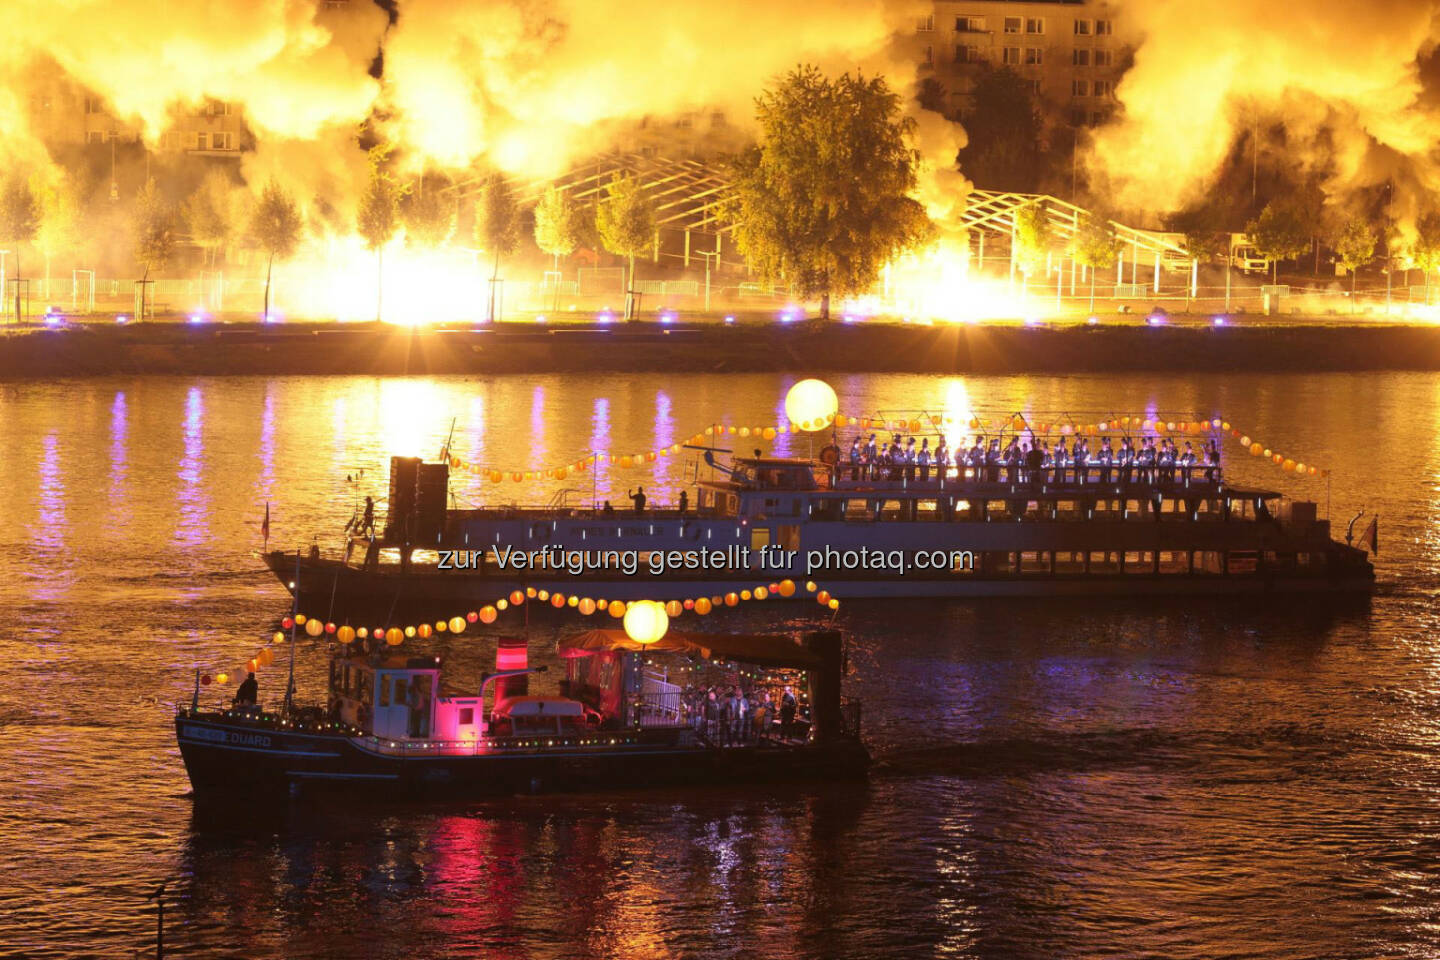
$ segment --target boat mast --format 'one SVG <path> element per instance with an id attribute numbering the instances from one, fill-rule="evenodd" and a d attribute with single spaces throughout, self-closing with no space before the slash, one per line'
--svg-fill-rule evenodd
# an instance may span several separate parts
<path id="1" fill-rule="evenodd" d="M 293 704 L 295 653 L 296 633 L 297 627 L 295 618 L 298 613 L 298 596 L 300 591 L 301 573 L 301 553 L 297 547 L 296 560 L 296 586 L 292 596 L 292 610 L 289 649 L 289 671 L 282 715 L 286 717 L 290 715 Z"/>

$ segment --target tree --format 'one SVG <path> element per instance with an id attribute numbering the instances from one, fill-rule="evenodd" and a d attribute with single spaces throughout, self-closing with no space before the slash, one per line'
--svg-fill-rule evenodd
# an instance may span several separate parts
<path id="1" fill-rule="evenodd" d="M 756 100 L 762 141 L 742 154 L 735 164 L 734 192 L 721 209 L 733 227 L 736 243 L 751 268 L 767 282 L 791 282 L 801 297 L 820 297 L 821 317 L 828 320 L 831 295 L 860 295 L 874 286 L 884 265 L 932 236 L 933 226 L 920 203 L 909 194 L 915 189 L 918 152 L 909 144 L 916 124 L 901 113 L 901 101 L 882 78 L 846 74 L 832 81 L 812 66 L 801 66 Z"/>
<path id="2" fill-rule="evenodd" d="M 477 197 L 475 215 L 474 237 L 477 247 L 493 254 L 493 262 L 487 318 L 492 322 L 497 320 L 497 302 L 498 272 L 502 256 L 512 253 L 518 244 L 520 233 L 519 213 L 518 208 L 502 176 L 493 172 L 486 179 Z"/>
<path id="3" fill-rule="evenodd" d="M 612 254 L 626 257 L 628 261 L 628 274 L 626 284 L 626 319 L 634 319 L 634 257 L 652 247 L 656 234 L 654 204 L 644 193 L 637 178 L 629 176 L 615 176 L 607 186 L 605 197 L 601 199 L 596 210 L 596 228 L 601 244 Z"/>
<path id="4" fill-rule="evenodd" d="M 1375 233 L 1366 221 L 1358 218 L 1352 218 L 1345 223 L 1334 243 L 1337 260 L 1351 275 L 1351 307 L 1353 312 L 1356 281 L 1356 271 L 1373 260 L 1377 239 Z"/>
<path id="5" fill-rule="evenodd" d="M 140 302 L 137 319 L 143 318 L 145 311 L 146 284 L 150 281 L 150 273 L 166 264 L 173 252 L 175 219 L 173 208 L 157 188 L 155 181 L 151 177 L 138 193 L 133 215 L 136 240 L 135 258 L 143 267 Z"/>
<path id="6" fill-rule="evenodd" d="M 45 259 L 45 289 L 47 297 L 51 296 L 50 268 L 52 257 L 76 250 L 81 242 L 80 222 L 81 218 L 80 192 L 71 176 L 63 171 L 57 171 L 56 175 L 49 177 L 36 176 L 32 181 L 32 190 L 37 199 L 40 211 L 40 221 L 32 242 Z"/>
<path id="7" fill-rule="evenodd" d="M 1440 265 L 1440 212 L 1432 211 L 1420 217 L 1416 224 L 1416 236 L 1411 245 L 1411 258 L 1416 267 L 1423 270 L 1425 278 L 1425 303 L 1429 305 L 1430 274 Z"/>
<path id="8" fill-rule="evenodd" d="M 1007 66 L 981 69 L 971 93 L 971 106 L 963 122 L 969 140 L 957 157 L 962 170 L 974 181 L 988 189 L 1003 191 L 1035 192 L 1040 177 L 1042 126 L 1029 80 Z"/>
<path id="9" fill-rule="evenodd" d="M 1304 252 L 1309 243 L 1309 235 L 1297 212 L 1289 205 L 1271 201 L 1264 208 L 1258 218 L 1250 221 L 1246 228 L 1248 238 L 1260 255 L 1272 264 L 1272 283 L 1278 283 L 1278 261 L 1293 258 Z"/>
<path id="10" fill-rule="evenodd" d="M 1120 249 L 1120 242 L 1110 219 L 1089 212 L 1083 218 L 1072 242 L 1071 254 L 1075 261 L 1088 269 L 1090 276 L 1090 312 L 1094 312 L 1096 274 L 1098 270 L 1114 266 Z"/>
<path id="11" fill-rule="evenodd" d="M 203 248 L 212 265 L 216 262 L 218 252 L 229 244 L 234 237 L 241 214 L 239 192 L 228 174 L 218 169 L 212 169 L 206 175 L 198 187 L 182 204 L 181 213 L 194 241 Z"/>
<path id="12" fill-rule="evenodd" d="M 435 249 L 449 242 L 455 232 L 458 220 L 458 207 L 456 199 L 449 191 L 449 180 L 443 176 L 427 178 L 423 172 L 416 182 L 418 187 L 410 193 L 401 207 L 402 218 L 405 226 L 407 244 L 422 249 Z"/>
<path id="13" fill-rule="evenodd" d="M 40 225 L 41 209 L 36 197 L 28 182 L 18 175 L 12 175 L 0 191 L 0 242 L 13 247 L 15 255 L 15 276 L 18 281 L 21 276 L 20 261 L 20 246 L 34 239 Z M 17 283 L 15 304 L 17 322 L 21 317 L 21 297 Z M 0 301 L 4 293 L 0 292 Z"/>
<path id="14" fill-rule="evenodd" d="M 1190 307 L 1190 298 L 1195 292 L 1192 288 L 1198 280 L 1198 264 L 1216 261 L 1229 252 L 1229 234 L 1222 227 L 1225 215 L 1212 200 L 1199 205 L 1190 207 L 1167 218 L 1166 225 L 1168 230 L 1183 233 L 1185 249 L 1190 254 L 1196 280 L 1187 286 L 1187 313 Z"/>
<path id="15" fill-rule="evenodd" d="M 1051 242 L 1051 232 L 1049 218 L 1045 205 L 1043 201 L 1024 206 L 1015 216 L 1015 228 L 1013 236 L 1014 254 L 1017 265 L 1027 279 L 1049 249 Z"/>
<path id="16" fill-rule="evenodd" d="M 302 223 L 302 217 L 296 201 L 272 178 L 264 188 L 254 209 L 250 225 L 250 234 L 255 244 L 268 254 L 263 318 L 268 321 L 270 314 L 270 301 L 273 263 L 277 257 L 283 261 L 292 256 L 299 242 Z"/>
<path id="17" fill-rule="evenodd" d="M 553 257 L 556 271 L 561 257 L 567 257 L 578 248 L 584 236 L 583 214 L 569 193 L 552 186 L 545 191 L 534 212 L 534 238 L 539 249 Z"/>
<path id="18" fill-rule="evenodd" d="M 376 322 L 381 321 L 383 285 L 383 248 L 395 235 L 399 227 L 398 209 L 402 191 L 385 167 L 391 147 L 380 143 L 369 150 L 370 175 L 357 209 L 357 229 L 367 248 L 377 254 L 377 301 Z"/>

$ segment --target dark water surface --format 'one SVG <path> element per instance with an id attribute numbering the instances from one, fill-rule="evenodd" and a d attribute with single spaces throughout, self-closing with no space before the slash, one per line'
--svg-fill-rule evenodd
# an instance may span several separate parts
<path id="1" fill-rule="evenodd" d="M 194 668 L 231 670 L 254 653 L 288 599 L 255 560 L 263 503 L 272 503 L 273 543 L 298 545 L 345 522 L 358 491 L 381 494 L 388 453 L 437 451 L 453 416 L 460 455 L 504 467 L 568 462 L 593 448 L 627 454 L 684 439 L 707 421 L 774 422 L 789 378 L 758 376 L 458 379 L 125 379 L 0 387 L 0 956 L 131 957 L 152 946 L 151 888 L 169 881 L 169 954 L 192 957 L 582 957 L 1435 956 L 1440 949 L 1440 615 L 1440 376 L 1372 375 L 1019 378 L 834 377 L 846 408 L 1030 409 L 1114 414 L 1155 409 L 1212 411 L 1293 456 L 1333 468 L 1333 510 L 1341 525 L 1363 505 L 1382 514 L 1381 590 L 1371 604 L 1188 601 L 843 605 L 839 616 L 857 647 L 849 691 L 865 700 L 869 740 L 884 762 L 870 785 L 762 792 L 734 788 L 389 807 L 344 797 L 212 810 L 193 803 L 169 725 L 173 702 L 189 698 Z M 1238 456 L 1231 475 L 1326 501 L 1326 486 Z M 466 681 L 491 662 L 494 642 L 470 635 L 432 644 Z M 642 474 L 653 499 L 670 500 L 684 462 L 665 458 Z M 301 697 L 321 694 L 322 650 L 300 647 Z M 461 484 L 461 500 L 520 496 L 520 485 Z M 279 697 L 284 675 L 276 667 L 261 674 L 262 699 Z M 599 477 L 597 495 L 619 498 L 630 475 Z M 522 498 L 548 500 L 556 483 Z M 781 618 L 811 612 L 777 605 Z"/>

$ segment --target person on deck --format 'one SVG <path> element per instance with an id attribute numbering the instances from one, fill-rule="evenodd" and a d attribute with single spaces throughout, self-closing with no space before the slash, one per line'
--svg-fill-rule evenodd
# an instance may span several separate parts
<path id="1" fill-rule="evenodd" d="M 773 721 L 774 709 L 770 693 L 766 690 L 753 711 L 753 735 L 756 740 L 767 738 L 769 731 L 769 724 Z"/>
<path id="2" fill-rule="evenodd" d="M 731 736 L 734 743 L 744 743 L 749 739 L 750 716 L 750 703 L 743 690 L 737 686 L 734 691 L 734 702 L 732 728 Z"/>
<path id="3" fill-rule="evenodd" d="M 920 482 L 927 482 L 929 477 L 931 458 L 931 452 L 929 448 L 928 438 L 923 438 L 920 449 L 915 455 L 915 461 L 918 467 L 918 478 Z"/>
<path id="4" fill-rule="evenodd" d="M 371 496 L 365 497 L 365 505 L 361 523 L 361 533 L 371 539 L 375 537 L 375 521 L 374 502 Z"/>
<path id="5" fill-rule="evenodd" d="M 634 493 L 627 491 L 627 497 L 633 500 L 635 514 L 644 514 L 647 499 L 643 487 L 639 485 Z"/>
<path id="6" fill-rule="evenodd" d="M 860 439 L 857 435 L 852 441 L 848 454 L 848 460 L 850 467 L 851 480 L 860 480 L 860 467 L 862 456 L 862 451 L 860 445 Z"/>
<path id="7" fill-rule="evenodd" d="M 682 516 L 686 514 L 688 510 L 688 491 L 682 490 L 679 497 L 678 507 L 679 511 Z"/>
<path id="8" fill-rule="evenodd" d="M 798 706 L 796 698 L 791 687 L 786 685 L 782 694 L 779 711 L 782 738 L 787 739 L 791 736 Z"/>
<path id="9" fill-rule="evenodd" d="M 247 672 L 246 678 L 239 686 L 233 700 L 233 705 L 240 706 L 248 706 L 258 704 L 258 684 L 254 672 Z"/>
<path id="10" fill-rule="evenodd" d="M 607 516 L 613 516 L 615 512 L 613 506 L 609 500 L 605 500 L 602 509 L 602 515 Z"/>
<path id="11" fill-rule="evenodd" d="M 1220 466 L 1220 453 L 1218 442 L 1212 438 L 1209 442 L 1206 451 L 1207 466 L 1206 475 L 1207 482 L 1214 482 Z"/>

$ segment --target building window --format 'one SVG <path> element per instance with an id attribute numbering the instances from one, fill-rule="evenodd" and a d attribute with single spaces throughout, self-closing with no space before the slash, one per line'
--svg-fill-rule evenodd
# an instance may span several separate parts
<path id="1" fill-rule="evenodd" d="M 105 111 L 104 103 L 100 98 L 92 96 L 86 96 L 84 100 L 84 110 L 86 114 L 103 114 Z"/>
<path id="2" fill-rule="evenodd" d="M 1022 19 L 1018 17 L 1005 17 L 1003 29 L 1006 34 L 1017 34 L 1021 32 Z"/>
<path id="3" fill-rule="evenodd" d="M 1093 83 L 1093 96 L 1098 97 L 1107 97 L 1113 95 L 1113 83 L 1108 80 L 1095 80 Z"/>
<path id="4" fill-rule="evenodd" d="M 931 14 L 919 18 L 917 24 L 917 32 L 922 33 L 932 32 L 934 28 L 934 16 Z"/>
<path id="5" fill-rule="evenodd" d="M 980 63 L 983 59 L 979 48 L 972 45 L 957 45 L 955 49 L 955 61 L 958 63 Z"/>
<path id="6" fill-rule="evenodd" d="M 922 65 L 926 67 L 933 67 L 934 64 L 933 45 L 925 45 L 922 58 Z"/>
<path id="7" fill-rule="evenodd" d="M 223 131 L 221 132 L 216 132 L 211 135 L 212 145 L 212 149 L 219 150 L 230 150 L 234 149 L 233 133 Z"/>
<path id="8" fill-rule="evenodd" d="M 961 16 L 957 16 L 955 22 L 955 28 L 956 32 L 967 33 L 982 33 L 986 31 L 986 22 L 984 17 Z"/>
<path id="9" fill-rule="evenodd" d="M 202 151 L 206 150 L 208 145 L 208 139 L 206 133 L 202 132 L 195 133 L 195 150 Z"/>
<path id="10" fill-rule="evenodd" d="M 1093 52 L 1094 65 L 1098 67 L 1109 67 L 1113 65 L 1113 56 L 1112 51 L 1098 49 Z"/>
<path id="11" fill-rule="evenodd" d="M 1072 79 L 1072 96 L 1079 97 L 1086 97 L 1089 93 L 1089 85 L 1087 80 L 1081 79 Z"/>
<path id="12" fill-rule="evenodd" d="M 1072 51 L 1072 65 L 1077 66 L 1088 66 L 1090 62 L 1090 51 L 1086 49 L 1081 49 L 1077 48 Z"/>
<path id="13" fill-rule="evenodd" d="M 1026 18 L 1025 25 L 1027 34 L 1040 35 L 1045 34 L 1045 22 L 1044 18 Z"/>
<path id="14" fill-rule="evenodd" d="M 1100 36 L 1107 36 L 1112 35 L 1113 31 L 1112 21 L 1108 20 L 1095 20 L 1095 35 Z"/>
<path id="15" fill-rule="evenodd" d="M 1040 79 L 1036 78 L 1030 78 L 1029 84 L 1032 95 L 1039 97 L 1041 93 L 1041 89 L 1042 85 Z"/>
<path id="16" fill-rule="evenodd" d="M 1020 47 L 1007 46 L 1003 48 L 1003 63 L 1007 65 L 1018 65 L 1020 62 Z"/>
<path id="17" fill-rule="evenodd" d="M 1028 65 L 1042 65 L 1043 61 L 1043 49 L 1030 47 L 1025 49 L 1025 63 Z"/>
<path id="18" fill-rule="evenodd" d="M 105 135 L 103 131 L 92 131 L 87 131 L 87 142 L 93 144 L 103 143 L 105 140 Z"/>
<path id="19" fill-rule="evenodd" d="M 1091 21 L 1087 19 L 1078 19 L 1074 21 L 1074 34 L 1080 36 L 1088 36 L 1091 32 Z"/>

